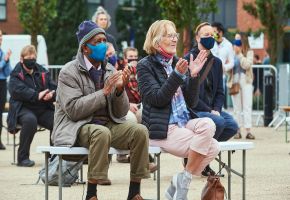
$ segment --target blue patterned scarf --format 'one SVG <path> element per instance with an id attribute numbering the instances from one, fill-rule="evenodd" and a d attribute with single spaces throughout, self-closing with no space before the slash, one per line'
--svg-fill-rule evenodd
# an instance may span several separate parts
<path id="1" fill-rule="evenodd" d="M 175 94 L 172 98 L 171 104 L 172 108 L 172 111 L 170 117 L 169 124 L 178 124 L 179 127 L 183 127 L 186 125 L 190 118 L 189 112 L 186 105 L 184 98 L 183 93 L 180 87 L 179 86 Z M 166 58 L 160 54 L 156 54 L 156 56 L 155 56 L 157 59 L 163 66 L 168 76 L 168 78 L 173 71 L 172 64 L 173 59 L 170 59 Z"/>

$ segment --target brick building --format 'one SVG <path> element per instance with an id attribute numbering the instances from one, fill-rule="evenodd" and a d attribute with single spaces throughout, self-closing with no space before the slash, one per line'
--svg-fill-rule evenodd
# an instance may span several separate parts
<path id="1" fill-rule="evenodd" d="M 0 28 L 4 34 L 19 34 L 23 33 L 23 29 L 20 23 L 16 6 L 16 0 L 0 0 Z"/>

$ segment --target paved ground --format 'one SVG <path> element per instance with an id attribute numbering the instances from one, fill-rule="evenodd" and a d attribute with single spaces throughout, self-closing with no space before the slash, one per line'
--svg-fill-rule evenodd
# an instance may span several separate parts
<path id="1" fill-rule="evenodd" d="M 290 200 L 290 157 L 288 154 L 290 151 L 290 143 L 286 144 L 284 140 L 284 126 L 279 131 L 269 128 L 254 128 L 252 132 L 256 135 L 255 145 L 255 149 L 247 152 L 247 200 Z M 34 140 L 31 149 L 31 159 L 36 160 L 36 166 L 29 168 L 21 168 L 10 164 L 12 160 L 12 146 L 7 146 L 7 150 L 0 152 L 0 200 L 12 199 L 15 200 L 26 199 L 35 200 L 44 199 L 44 184 L 33 185 L 38 178 L 38 172 L 42 167 L 44 156 L 35 152 L 36 146 L 41 145 L 48 145 L 48 132 L 38 132 Z M 128 186 L 129 164 L 120 164 L 116 162 L 114 157 L 112 165 L 110 166 L 109 175 L 113 183 L 113 186 L 98 186 L 99 200 L 125 200 L 127 196 Z M 163 194 L 168 185 L 173 174 L 182 170 L 181 160 L 173 156 L 165 154 L 161 156 L 161 185 L 162 199 L 165 199 Z M 86 187 L 82 185 L 75 185 L 69 188 L 64 188 L 63 193 L 63 200 L 77 200 L 84 199 L 83 194 L 86 194 Z M 199 200 L 202 187 L 203 187 L 207 179 L 199 177 L 195 177 L 191 185 L 188 199 L 193 200 Z M 156 194 L 156 183 L 152 178 L 142 182 L 142 195 L 146 198 L 154 198 Z M 242 199 L 241 179 L 233 174 L 232 181 L 232 200 L 237 200 Z M 233 161 L 233 165 L 237 170 L 241 170 L 242 157 L 241 152 L 236 152 L 232 157 Z M 57 187 L 50 187 L 50 199 L 58 199 L 58 192 Z M 225 187 L 227 185 L 227 177 L 221 179 Z M 6 143 L 6 132 L 2 136 L 4 143 Z M 217 170 L 217 163 L 215 162 L 211 165 Z M 225 153 L 223 157 L 226 161 L 227 157 Z M 13 138 L 10 135 L 10 143 Z"/>

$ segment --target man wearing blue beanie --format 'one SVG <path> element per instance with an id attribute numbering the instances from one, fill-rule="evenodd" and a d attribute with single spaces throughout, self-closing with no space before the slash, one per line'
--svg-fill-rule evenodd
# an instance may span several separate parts
<path id="1" fill-rule="evenodd" d="M 86 200 L 97 200 L 97 186 L 102 180 L 107 179 L 109 166 L 108 153 L 110 146 L 120 149 L 130 149 L 131 164 L 128 200 L 138 200 L 143 199 L 140 195 L 140 185 L 141 179 L 149 177 L 148 140 L 148 132 L 145 126 L 124 120 L 129 109 L 129 101 L 125 91 L 124 87 L 128 82 L 130 71 L 126 69 L 122 71 L 116 71 L 112 65 L 105 60 L 105 56 L 107 47 L 106 42 L 106 34 L 104 30 L 100 28 L 92 21 L 85 21 L 80 24 L 76 34 L 79 42 L 79 48 L 77 54 L 76 59 L 66 64 L 59 74 L 54 123 L 54 127 L 52 135 L 52 139 L 55 146 L 82 146 L 89 149 L 88 162 L 88 182 Z"/>

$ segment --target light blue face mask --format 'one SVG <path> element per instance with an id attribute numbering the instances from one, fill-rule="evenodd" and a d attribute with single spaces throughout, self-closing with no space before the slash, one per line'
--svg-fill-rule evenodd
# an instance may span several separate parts
<path id="1" fill-rule="evenodd" d="M 105 58 L 107 49 L 107 44 L 103 42 L 101 43 L 100 43 L 96 45 L 87 44 L 88 47 L 90 48 L 91 52 L 89 55 L 89 59 L 90 58 L 98 62 L 102 62 Z"/>

